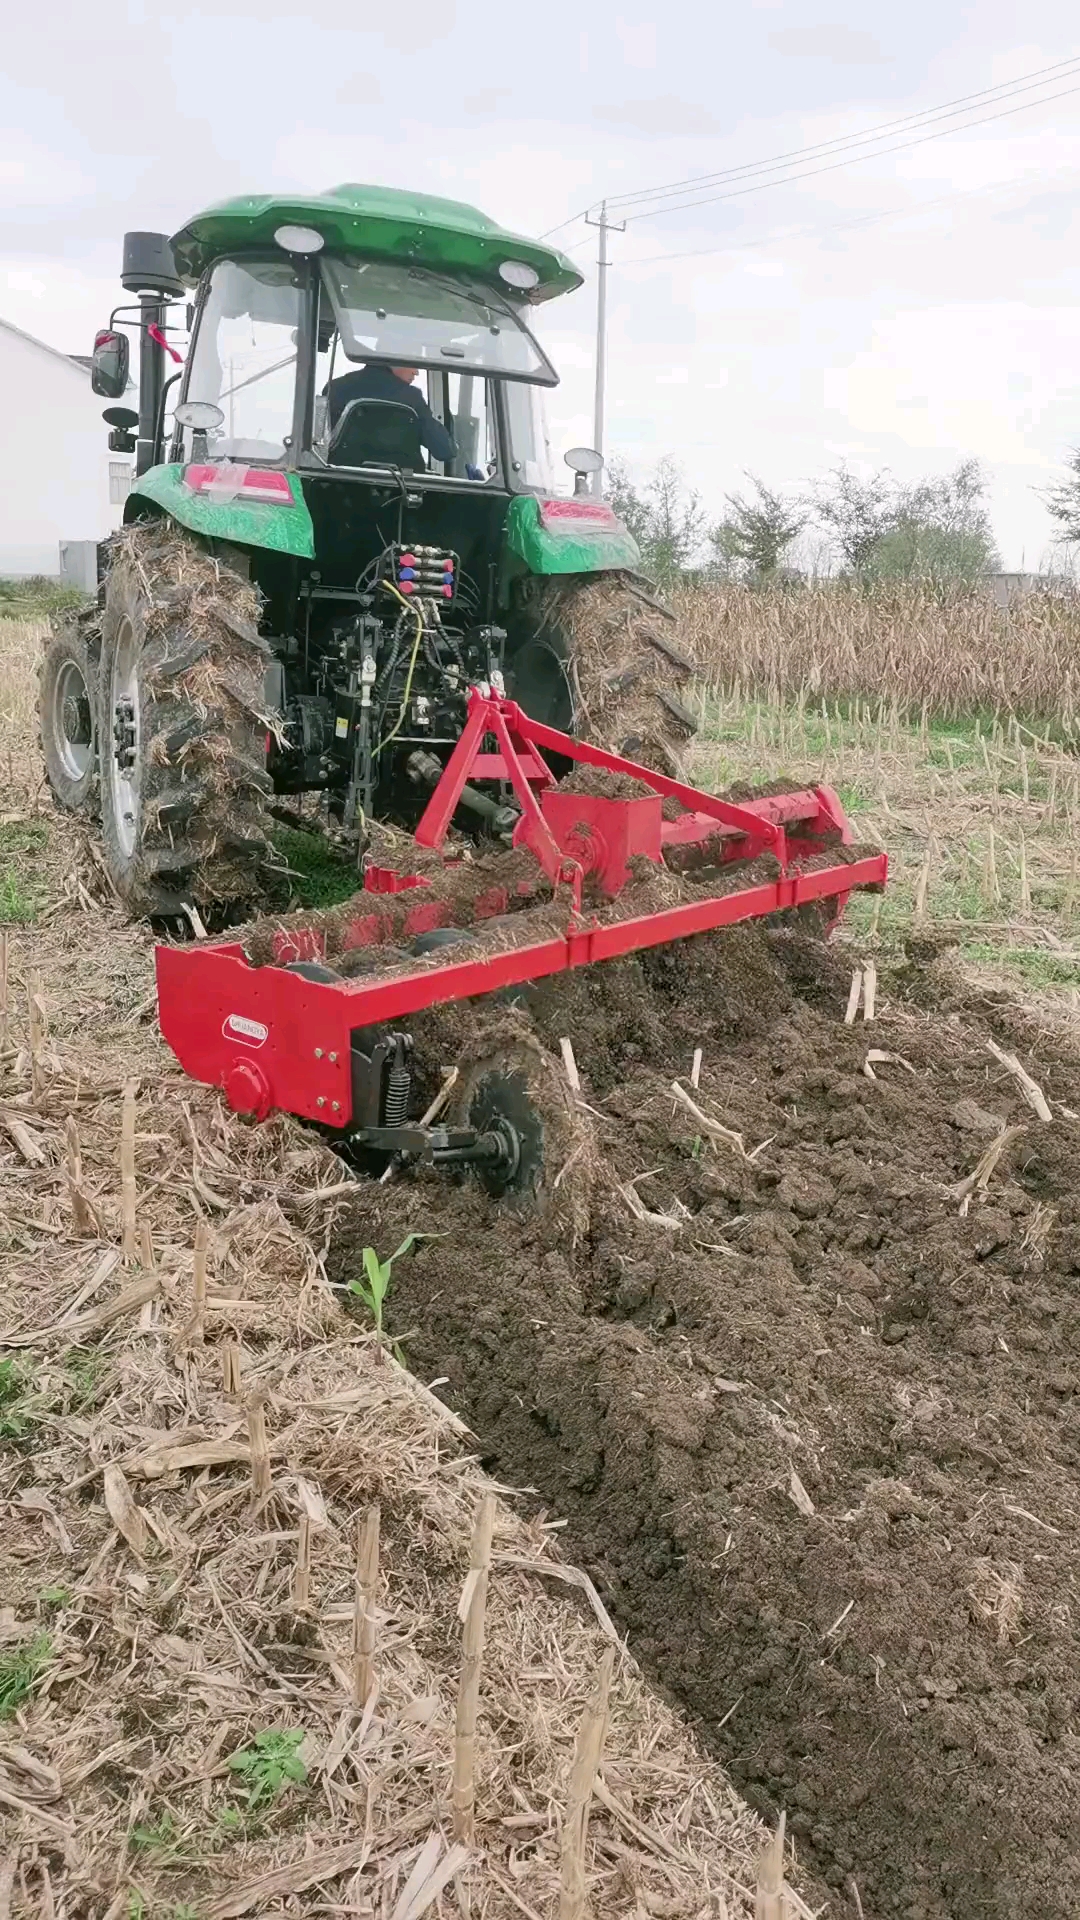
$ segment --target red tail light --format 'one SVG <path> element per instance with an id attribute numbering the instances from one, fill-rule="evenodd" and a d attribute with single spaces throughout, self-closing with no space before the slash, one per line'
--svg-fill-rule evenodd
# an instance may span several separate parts
<path id="1" fill-rule="evenodd" d="M 183 484 L 192 492 L 245 501 L 290 506 L 295 504 L 288 476 L 284 471 L 221 462 L 215 465 L 189 465 L 184 469 Z"/>

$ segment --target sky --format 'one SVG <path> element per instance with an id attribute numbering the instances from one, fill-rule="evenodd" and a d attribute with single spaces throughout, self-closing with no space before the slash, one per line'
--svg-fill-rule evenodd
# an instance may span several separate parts
<path id="1" fill-rule="evenodd" d="M 1075 7 L 1062 0 L 911 0 L 904 8 L 839 0 L 763 0 L 738 10 L 690 0 L 545 0 L 520 8 L 478 0 L 415 0 L 398 8 L 321 0 L 192 1 L 186 8 L 124 0 L 103 11 L 59 0 L 50 7 L 11 9 L 0 77 L 0 317 L 68 352 L 86 352 L 117 300 L 123 231 L 134 227 L 174 232 L 199 207 L 238 193 L 371 181 L 464 198 L 521 233 L 554 229 L 586 276 L 583 288 L 545 311 L 540 331 L 563 376 L 550 404 L 556 451 L 592 441 L 596 234 L 575 215 L 601 200 L 754 164 L 891 123 L 1080 55 Z M 612 235 L 606 448 L 640 478 L 671 454 L 717 518 L 751 471 L 776 488 L 804 491 L 841 462 L 864 474 L 886 466 L 903 482 L 947 471 L 971 455 L 983 463 L 1002 560 L 1011 569 L 1048 563 L 1052 526 L 1039 496 L 1080 441 L 1080 67 L 1029 92 L 971 109 L 960 129 L 916 145 L 801 162 L 802 179 L 759 175 L 630 205 L 626 232 Z"/>

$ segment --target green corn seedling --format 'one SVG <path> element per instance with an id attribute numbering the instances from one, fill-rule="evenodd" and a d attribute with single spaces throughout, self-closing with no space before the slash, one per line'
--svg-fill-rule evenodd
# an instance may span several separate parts
<path id="1" fill-rule="evenodd" d="M 363 1300 L 373 1318 L 377 1338 L 376 1361 L 382 1363 L 384 1348 L 383 1311 L 391 1280 L 394 1263 L 422 1240 L 436 1238 L 440 1235 L 413 1231 L 409 1233 L 394 1252 L 384 1260 L 380 1260 L 375 1248 L 365 1246 L 362 1254 L 366 1278 L 351 1280 L 349 1290 Z"/>

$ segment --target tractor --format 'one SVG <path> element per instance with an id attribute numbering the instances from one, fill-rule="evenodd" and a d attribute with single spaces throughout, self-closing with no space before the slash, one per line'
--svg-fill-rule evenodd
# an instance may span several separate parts
<path id="1" fill-rule="evenodd" d="M 117 309 L 94 343 L 92 382 L 108 406 L 109 447 L 137 455 L 122 530 L 101 545 L 99 602 L 55 630 L 41 663 L 40 706 L 44 760 L 59 803 L 99 817 L 107 872 L 127 909 L 200 936 L 156 951 L 160 1028 L 186 1070 L 256 1120 L 283 1109 L 314 1125 L 357 1164 L 472 1169 L 491 1194 L 535 1195 L 544 1181 L 545 1145 L 568 1141 L 565 1087 L 552 1107 L 525 1026 L 529 996 L 551 977 L 758 917 L 796 913 L 834 922 L 851 890 L 884 885 L 885 855 L 856 847 L 835 793 L 782 783 L 727 798 L 695 790 L 680 763 L 696 719 L 684 700 L 693 666 L 641 566 L 637 545 L 601 495 L 599 453 L 570 448 L 571 485 L 557 488 L 542 403 L 557 377 L 532 325 L 538 308 L 581 283 L 567 258 L 452 201 L 349 184 L 315 197 L 248 196 L 208 209 L 173 236 L 127 234 L 121 280 L 136 304 Z M 357 893 L 327 914 L 277 912 L 275 826 L 282 819 L 323 831 L 357 867 Z M 467 1006 L 459 1088 L 447 1112 L 421 1100 L 447 1039 L 436 1018 Z M 126 406 L 132 325 L 139 344 L 138 409 Z"/>
<path id="2" fill-rule="evenodd" d="M 541 305 L 581 284 L 579 271 L 558 251 L 507 231 L 466 204 L 382 188 L 345 185 L 315 197 L 245 196 L 208 209 L 174 235 L 127 234 L 121 282 L 135 303 L 117 308 L 93 345 L 92 388 L 108 400 L 109 449 L 137 455 L 121 534 L 101 544 L 99 605 L 58 628 L 41 667 L 40 708 L 44 762 L 57 800 L 73 810 L 97 810 L 112 884 L 133 913 L 155 915 L 257 900 L 274 868 L 274 822 L 299 806 L 347 852 L 362 860 L 372 819 L 415 824 L 463 728 L 469 688 L 480 683 L 518 701 L 532 717 L 674 773 L 695 718 L 680 696 L 692 670 L 649 586 L 633 538 L 589 483 L 603 463 L 591 448 L 568 450 L 573 486 L 557 487 L 542 402 L 558 378 L 531 324 Z M 505 829 L 507 809 L 497 789 L 469 783 L 455 825 L 482 837 Z M 138 333 L 138 408 L 127 406 L 129 329 Z"/>

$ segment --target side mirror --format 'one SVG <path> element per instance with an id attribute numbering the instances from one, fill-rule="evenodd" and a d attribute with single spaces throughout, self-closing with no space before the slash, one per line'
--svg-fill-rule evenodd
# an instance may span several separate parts
<path id="1" fill-rule="evenodd" d="M 564 456 L 564 463 L 577 474 L 590 475 L 602 470 L 605 463 L 603 457 L 597 450 L 586 447 L 572 447 Z"/>
<path id="2" fill-rule="evenodd" d="M 118 331 L 104 330 L 95 336 L 91 372 L 91 389 L 97 396 L 118 400 L 127 390 L 129 369 L 130 347 L 126 335 Z"/>

